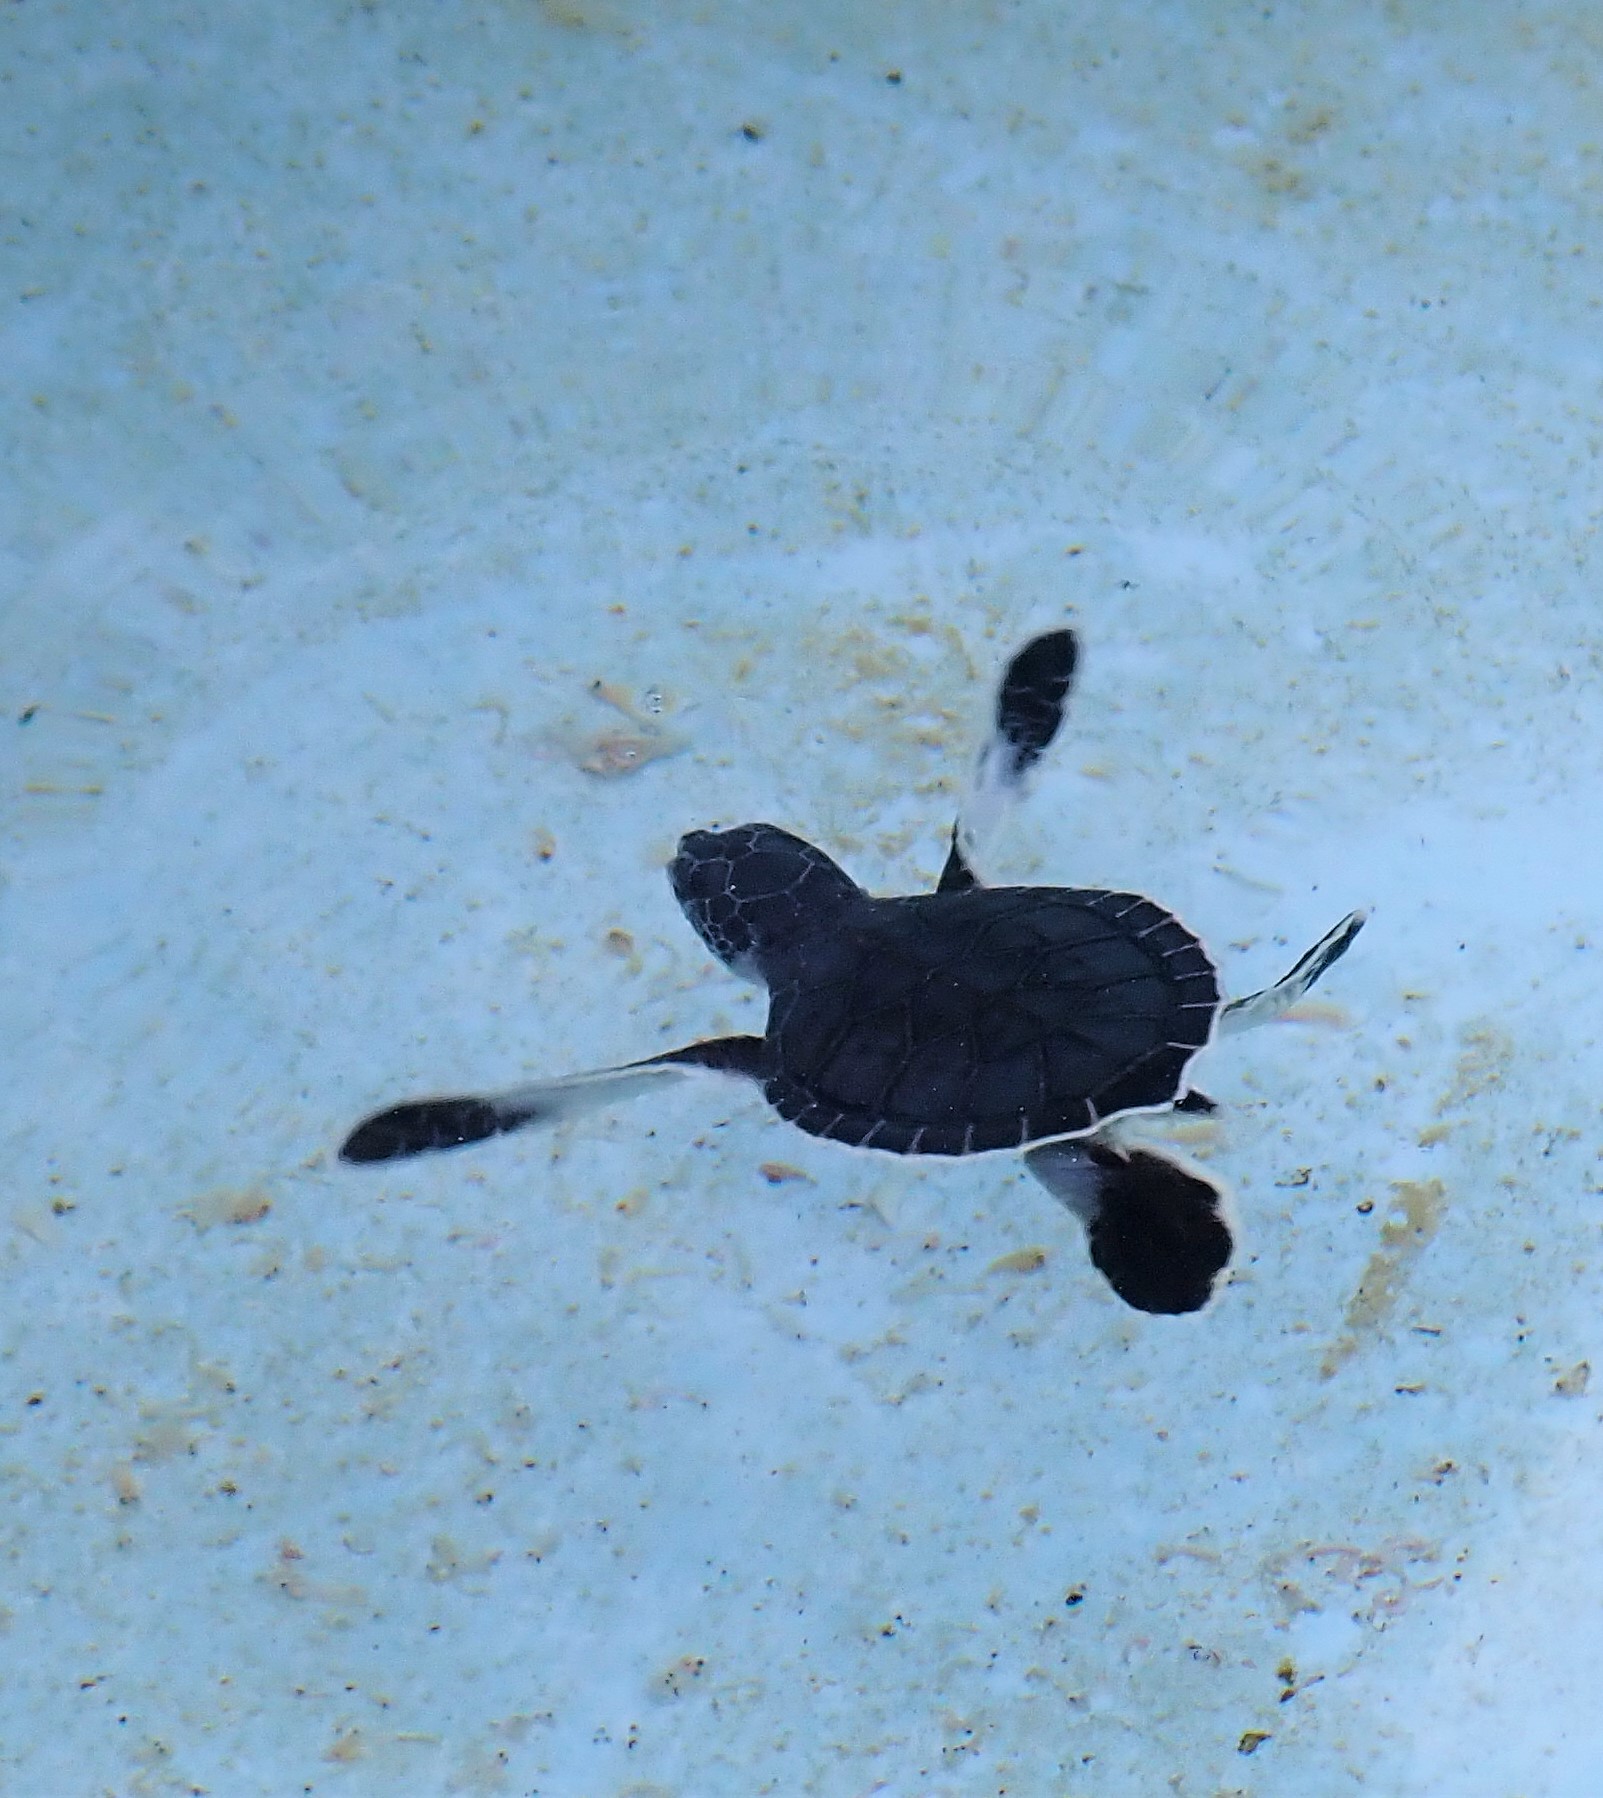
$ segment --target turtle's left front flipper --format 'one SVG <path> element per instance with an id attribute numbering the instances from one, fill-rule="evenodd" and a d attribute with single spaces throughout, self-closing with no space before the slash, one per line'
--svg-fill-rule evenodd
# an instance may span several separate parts
<path id="1" fill-rule="evenodd" d="M 994 833 L 1008 807 L 1021 795 L 1027 774 L 1053 740 L 1063 721 L 1078 661 L 1078 643 L 1072 630 L 1062 629 L 1034 638 L 1009 661 L 998 690 L 992 733 L 981 752 L 972 790 L 952 831 L 950 850 L 936 890 L 944 892 L 965 890 L 978 884 L 971 862 Z"/>
<path id="2" fill-rule="evenodd" d="M 767 1074 L 763 1039 L 743 1036 L 709 1040 L 639 1062 L 522 1085 L 487 1094 L 445 1096 L 407 1102 L 370 1115 L 353 1130 L 339 1149 L 340 1159 L 350 1163 L 380 1162 L 463 1146 L 530 1126 L 548 1125 L 635 1096 L 697 1068 L 759 1080 Z"/>
<path id="3" fill-rule="evenodd" d="M 339 1149 L 340 1160 L 357 1164 L 393 1160 L 474 1143 L 534 1121 L 536 1112 L 516 1113 L 502 1097 L 467 1095 L 433 1098 L 403 1103 L 367 1117 L 350 1133 Z"/>
<path id="4" fill-rule="evenodd" d="M 1224 1212 L 1224 1189 L 1183 1159 L 1145 1147 L 1126 1147 L 1103 1138 L 1050 1142 L 1027 1151 L 1024 1158 L 1032 1174 L 1086 1225 L 1092 1261 L 1127 1305 L 1151 1314 L 1174 1315 L 1198 1311 L 1208 1303 L 1233 1251 L 1233 1236 Z"/>

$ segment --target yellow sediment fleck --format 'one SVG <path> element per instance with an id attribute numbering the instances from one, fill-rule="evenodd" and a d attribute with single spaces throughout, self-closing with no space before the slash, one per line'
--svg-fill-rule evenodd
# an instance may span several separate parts
<path id="1" fill-rule="evenodd" d="M 802 1169 L 787 1163 L 775 1161 L 765 1161 L 759 1165 L 758 1172 L 770 1184 L 778 1184 L 797 1181 L 810 1181 L 811 1177 Z"/>
<path id="2" fill-rule="evenodd" d="M 272 1200 L 260 1186 L 243 1189 L 223 1187 L 210 1190 L 175 1208 L 179 1214 L 188 1217 L 198 1230 L 203 1232 L 220 1223 L 243 1225 L 258 1222 L 271 1212 Z"/>
<path id="3" fill-rule="evenodd" d="M 997 1257 L 987 1266 L 986 1273 L 1028 1273 L 1037 1271 L 1044 1266 L 1048 1258 L 1048 1252 L 1044 1247 L 1030 1246 Z"/>
<path id="4" fill-rule="evenodd" d="M 310 1578 L 300 1567 L 306 1554 L 293 1539 L 284 1538 L 272 1564 L 259 1578 L 294 1602 L 311 1602 L 337 1606 L 360 1605 L 367 1602 L 364 1588 L 357 1585 L 319 1582 Z"/>
<path id="5" fill-rule="evenodd" d="M 597 678 L 590 684 L 590 691 L 593 697 L 617 711 L 632 722 L 639 723 L 644 722 L 631 699 L 623 688 Z"/>
<path id="6" fill-rule="evenodd" d="M 685 1654 L 657 1673 L 651 1685 L 656 1695 L 665 1698 L 676 1698 L 683 1695 L 705 1676 L 707 1665 L 705 1657 L 694 1654 Z"/>
<path id="7" fill-rule="evenodd" d="M 1221 1564 L 1224 1558 L 1220 1552 L 1207 1546 L 1184 1542 L 1168 1544 L 1160 1544 L 1154 1550 L 1154 1558 L 1160 1567 L 1175 1559 L 1188 1559 L 1211 1565 Z"/>
<path id="8" fill-rule="evenodd" d="M 652 761 L 679 753 L 686 745 L 684 740 L 664 733 L 648 735 L 643 733 L 602 732 L 578 748 L 577 765 L 582 771 L 601 778 L 616 778 L 636 772 Z"/>
<path id="9" fill-rule="evenodd" d="M 1291 1007 L 1282 1015 L 1288 1021 L 1337 1029 L 1351 1028 L 1352 1014 L 1343 1006 L 1324 1000 L 1308 1000 Z"/>
<path id="10" fill-rule="evenodd" d="M 1585 1393 L 1589 1383 L 1591 1370 L 1589 1362 L 1583 1359 L 1556 1377 L 1553 1388 L 1555 1395 L 1566 1397 L 1578 1397 Z"/>
<path id="11" fill-rule="evenodd" d="M 187 1408 L 155 1406 L 143 1406 L 140 1413 L 141 1427 L 134 1439 L 133 1460 L 146 1465 L 153 1465 L 185 1457 L 194 1451 L 198 1433 L 194 1426 L 198 1413 Z"/>
<path id="12" fill-rule="evenodd" d="M 619 927 L 613 927 L 606 932 L 602 940 L 602 945 L 606 952 L 618 958 L 630 974 L 637 975 L 643 971 L 644 962 L 635 940 L 631 933 Z"/>
<path id="13" fill-rule="evenodd" d="M 1321 1364 L 1321 1377 L 1328 1379 L 1359 1350 L 1362 1336 L 1381 1331 L 1393 1313 L 1411 1267 L 1435 1235 L 1446 1208 L 1446 1191 L 1441 1180 L 1393 1182 L 1392 1215 L 1382 1224 L 1380 1246 L 1372 1253 L 1344 1314 L 1345 1331 L 1330 1345 Z"/>
<path id="14" fill-rule="evenodd" d="M 1279 895 L 1285 890 L 1281 885 L 1250 874 L 1239 868 L 1222 860 L 1215 860 L 1214 871 L 1224 877 L 1229 878 L 1252 890 Z"/>
<path id="15" fill-rule="evenodd" d="M 365 1752 L 360 1729 L 354 1728 L 337 1730 L 333 1742 L 323 1755 L 323 1760 L 334 1763 L 349 1763 L 358 1760 Z"/>
<path id="16" fill-rule="evenodd" d="M 1451 1084 L 1435 1107 L 1438 1116 L 1461 1107 L 1482 1093 L 1500 1087 L 1514 1053 L 1514 1041 L 1504 1030 L 1487 1019 L 1465 1026 L 1459 1038 L 1462 1049 Z"/>
<path id="17" fill-rule="evenodd" d="M 555 740 L 581 770 L 601 778 L 615 778 L 633 773 L 652 762 L 679 753 L 688 747 L 688 739 L 663 727 L 655 714 L 668 703 L 657 689 L 653 689 L 645 706 L 637 703 L 623 688 L 599 679 L 590 683 L 590 696 L 619 714 L 629 728 L 582 733 L 566 728 Z"/>

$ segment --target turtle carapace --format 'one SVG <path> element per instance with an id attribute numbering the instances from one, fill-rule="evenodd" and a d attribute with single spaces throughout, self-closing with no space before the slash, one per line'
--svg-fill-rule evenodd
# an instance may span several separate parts
<path id="1" fill-rule="evenodd" d="M 381 1162 L 558 1120 L 700 1068 L 754 1081 L 778 1114 L 811 1134 L 858 1148 L 926 1156 L 1021 1150 L 1030 1172 L 1086 1224 L 1092 1260 L 1127 1304 L 1154 1313 L 1190 1313 L 1206 1304 L 1234 1248 L 1221 1184 L 1174 1152 L 1135 1142 L 1120 1121 L 1145 1112 L 1214 1109 L 1188 1082 L 1191 1060 L 1220 1033 L 1282 1016 L 1349 947 L 1365 919 L 1350 913 L 1270 989 L 1226 1002 L 1213 961 L 1193 933 L 1162 906 L 1138 894 L 1089 888 L 982 886 L 974 871 L 976 853 L 1061 725 L 1078 659 L 1074 634 L 1062 629 L 1031 640 L 1006 668 L 971 797 L 953 827 L 947 858 L 935 892 L 883 898 L 867 894 L 825 852 L 771 823 L 690 832 L 668 870 L 676 899 L 705 944 L 732 971 L 766 985 L 770 1001 L 765 1034 L 708 1039 L 637 1062 L 481 1095 L 417 1100 L 372 1115 L 353 1131 L 340 1150 L 346 1162 Z"/>

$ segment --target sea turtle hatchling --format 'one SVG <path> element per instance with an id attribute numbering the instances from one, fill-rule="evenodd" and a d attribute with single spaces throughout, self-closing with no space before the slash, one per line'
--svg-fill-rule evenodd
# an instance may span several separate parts
<path id="1" fill-rule="evenodd" d="M 1271 988 L 1227 1003 L 1213 961 L 1193 933 L 1162 906 L 1138 894 L 1083 888 L 981 886 L 972 868 L 975 853 L 1060 727 L 1077 663 L 1076 637 L 1063 629 L 1032 639 L 1006 667 L 972 795 L 952 829 L 950 849 L 935 892 L 883 898 L 867 894 L 822 850 L 767 822 L 686 834 L 669 871 L 674 894 L 705 945 L 733 972 L 765 984 L 771 1001 L 765 1033 L 709 1039 L 631 1063 L 483 1094 L 413 1100 L 366 1118 L 339 1151 L 346 1162 L 382 1162 L 558 1120 L 699 1069 L 751 1079 L 780 1114 L 809 1133 L 858 1148 L 929 1156 L 1022 1150 L 1029 1171 L 1085 1223 L 1093 1261 L 1123 1300 L 1143 1312 L 1179 1314 L 1203 1307 L 1234 1247 L 1220 1183 L 1174 1153 L 1132 1140 L 1120 1122 L 1138 1113 L 1215 1108 L 1189 1084 L 1189 1064 L 1218 1035 L 1283 1015 L 1353 943 L 1365 915 L 1350 913 Z"/>

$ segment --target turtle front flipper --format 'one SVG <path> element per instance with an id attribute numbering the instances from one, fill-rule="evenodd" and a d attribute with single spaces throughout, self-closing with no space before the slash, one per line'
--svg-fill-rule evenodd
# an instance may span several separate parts
<path id="1" fill-rule="evenodd" d="M 1085 1224 L 1092 1261 L 1124 1302 L 1148 1314 L 1175 1315 L 1198 1311 L 1208 1303 L 1233 1251 L 1233 1235 L 1224 1213 L 1224 1189 L 1182 1158 L 1145 1147 L 1126 1147 L 1103 1137 L 1046 1143 L 1028 1151 L 1024 1158 L 1032 1174 Z"/>
<path id="2" fill-rule="evenodd" d="M 979 884 L 971 866 L 974 856 L 993 835 L 1008 807 L 1021 795 L 1026 776 L 1056 736 L 1064 717 L 1078 659 L 1078 646 L 1073 631 L 1063 629 L 1034 638 L 1010 660 L 999 685 L 992 734 L 981 752 L 973 789 L 952 829 L 949 853 L 936 889 L 941 892 L 962 891 Z"/>
<path id="3" fill-rule="evenodd" d="M 493 1100 L 474 1096 L 434 1098 L 404 1103 L 369 1116 L 350 1133 L 339 1150 L 340 1160 L 357 1164 L 392 1160 L 479 1142 L 533 1118 L 514 1119 L 501 1111 Z"/>
<path id="4" fill-rule="evenodd" d="M 551 1124 L 638 1094 L 698 1068 L 760 1080 L 768 1074 L 763 1039 L 741 1036 L 707 1040 L 637 1063 L 586 1072 L 544 1082 L 530 1083 L 488 1094 L 438 1097 L 402 1103 L 369 1116 L 349 1134 L 339 1151 L 340 1160 L 358 1164 L 393 1160 L 460 1147 L 529 1126 Z"/>

